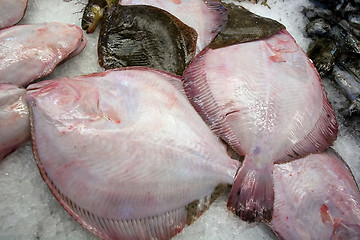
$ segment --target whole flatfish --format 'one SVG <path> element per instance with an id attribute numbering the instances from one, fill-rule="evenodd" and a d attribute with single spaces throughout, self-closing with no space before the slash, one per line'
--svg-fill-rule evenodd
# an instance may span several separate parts
<path id="1" fill-rule="evenodd" d="M 224 185 L 232 184 L 239 163 L 228 156 L 223 145 L 194 110 L 184 94 L 175 87 L 171 82 L 179 83 L 180 77 L 159 71 L 145 68 L 125 68 L 69 79 L 65 78 L 41 82 L 28 86 L 27 101 L 32 113 L 31 117 L 33 146 L 37 164 L 43 177 L 58 200 L 71 215 L 84 227 L 104 239 L 168 239 L 180 232 L 186 224 L 191 224 L 216 198 Z"/>

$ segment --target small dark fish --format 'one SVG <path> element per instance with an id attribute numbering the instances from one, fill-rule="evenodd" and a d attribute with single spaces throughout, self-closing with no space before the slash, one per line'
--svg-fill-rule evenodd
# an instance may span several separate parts
<path id="1" fill-rule="evenodd" d="M 118 5 L 112 8 L 107 12 L 102 25 L 99 40 L 98 50 L 99 62 L 101 66 L 107 69 L 129 66 L 145 66 L 181 75 L 185 68 L 195 55 L 196 49 L 197 34 L 195 30 L 189 27 L 169 13 L 161 9 L 150 6 L 141 5 L 127 6 Z"/>
<path id="2" fill-rule="evenodd" d="M 326 36 L 329 32 L 331 29 L 331 24 L 324 19 L 322 18 L 319 18 L 315 19 L 306 25 L 306 31 L 309 37 L 313 38 L 314 37 L 319 37 Z"/>
<path id="3" fill-rule="evenodd" d="M 313 62 L 315 66 L 319 72 L 322 76 L 329 72 L 332 68 L 335 63 L 336 58 L 339 52 L 338 46 L 336 44 L 333 39 L 327 38 L 320 38 L 313 42 L 309 45 L 309 48 L 307 53 L 309 57 Z"/>
<path id="4" fill-rule="evenodd" d="M 346 54 L 342 54 L 338 62 L 340 65 L 348 71 L 352 73 L 356 78 L 358 81 L 360 78 L 360 56 L 357 54 L 348 53 Z"/>
<path id="5" fill-rule="evenodd" d="M 342 26 L 338 24 L 332 28 L 330 34 L 332 38 L 336 41 L 341 48 L 345 48 L 349 51 L 359 54 L 360 54 L 360 42 L 352 33 L 348 31 Z"/>
<path id="6" fill-rule="evenodd" d="M 340 67 L 336 65 L 333 68 L 333 78 L 345 94 L 347 98 L 351 103 L 351 104 L 349 108 L 349 114 L 351 115 L 355 113 L 360 113 L 360 82 L 351 74 Z"/>
<path id="7" fill-rule="evenodd" d="M 118 3 L 118 0 L 89 0 L 89 1 L 84 10 L 82 21 L 81 25 L 83 30 L 86 30 L 87 33 L 93 33 L 103 17 L 105 9 L 110 8 L 114 6 Z"/>

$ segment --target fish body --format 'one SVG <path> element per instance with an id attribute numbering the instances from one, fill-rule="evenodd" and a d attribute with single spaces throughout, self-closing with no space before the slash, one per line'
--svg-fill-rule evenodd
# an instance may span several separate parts
<path id="1" fill-rule="evenodd" d="M 350 107 L 349 108 L 349 114 L 351 115 L 355 113 L 360 114 L 360 83 L 353 74 L 345 70 L 341 67 L 337 65 L 336 64 L 333 68 L 332 74 L 333 78 L 338 85 L 344 93 L 346 97 L 351 103 Z"/>
<path id="2" fill-rule="evenodd" d="M 102 24 L 99 39 L 98 50 L 99 64 L 106 69 L 112 69 L 120 67 L 135 66 L 142 66 L 149 67 L 181 75 L 186 67 L 195 55 L 197 34 L 195 30 L 185 24 L 169 13 L 161 9 L 155 7 L 143 5 L 139 5 L 123 6 L 119 5 L 112 8 L 107 12 Z"/>
<path id="3" fill-rule="evenodd" d="M 286 30 L 282 30 L 273 36 L 263 39 L 215 49 L 208 48 L 198 55 L 184 72 L 184 90 L 195 108 L 200 114 L 208 125 L 237 152 L 245 157 L 242 167 L 238 171 L 228 202 L 228 207 L 246 221 L 269 221 L 271 217 L 274 197 L 273 192 L 272 176 L 273 164 L 287 161 L 301 157 L 313 152 L 320 152 L 330 145 L 337 137 L 337 124 L 333 110 L 326 97 L 319 75 L 310 60 Z"/>
<path id="4" fill-rule="evenodd" d="M 0 0 L 0 29 L 14 25 L 20 21 L 23 17 L 27 6 L 27 0 Z"/>
<path id="5" fill-rule="evenodd" d="M 227 156 L 225 148 L 197 114 L 184 95 L 169 82 L 179 82 L 180 78 L 174 75 L 144 68 L 127 68 L 68 79 L 51 80 L 33 84 L 28 89 L 27 100 L 32 113 L 31 120 L 34 152 L 38 166 L 45 180 L 56 197 L 68 212 L 87 229 L 104 239 L 168 239 L 181 231 L 185 224 L 190 224 L 214 200 L 219 184 L 231 184 L 239 163 Z"/>
<path id="6" fill-rule="evenodd" d="M 118 2 L 122 5 L 150 5 L 165 10 L 176 17 L 190 27 L 194 28 L 198 34 L 197 45 L 197 53 L 204 49 L 226 25 L 227 17 L 227 10 L 219 1 L 207 0 L 209 1 L 199 0 L 122 0 Z"/>
<path id="7" fill-rule="evenodd" d="M 280 239 L 344 239 L 353 240 L 360 239 L 360 193 L 357 185 L 348 166 L 334 150 L 328 149 L 322 153 L 316 154 L 312 154 L 302 159 L 283 164 L 276 164 L 274 168 L 274 186 L 275 192 L 274 215 L 270 225 Z"/>
<path id="8" fill-rule="evenodd" d="M 9 84 L 0 84 L 0 161 L 8 154 L 13 151 L 19 146 L 31 138 L 30 137 L 29 112 L 25 100 L 25 96 L 26 90 L 22 88 Z"/>
<path id="9" fill-rule="evenodd" d="M 59 23 L 42 23 L 44 24 L 23 25 L 19 25 L 4 29 L 0 31 L 0 83 L 9 83 L 20 86 L 26 86 L 32 81 L 48 74 L 52 72 L 56 66 L 67 58 L 74 56 L 80 53 L 86 44 L 86 39 L 83 35 L 82 30 L 74 25 Z"/>

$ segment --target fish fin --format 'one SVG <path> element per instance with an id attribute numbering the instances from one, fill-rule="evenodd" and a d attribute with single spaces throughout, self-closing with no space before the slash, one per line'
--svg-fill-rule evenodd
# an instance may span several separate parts
<path id="1" fill-rule="evenodd" d="M 271 221 L 273 211 L 274 193 L 272 174 L 273 165 L 268 165 L 264 168 L 258 169 L 254 168 L 252 164 L 249 164 L 251 160 L 246 156 L 242 166 L 239 170 L 235 178 L 227 204 L 228 209 L 232 211 L 244 221 L 253 222 L 258 222 L 262 221 L 269 222 Z"/>
<path id="2" fill-rule="evenodd" d="M 305 138 L 298 142 L 285 152 L 275 163 L 283 163 L 290 160 L 300 158 L 305 156 L 310 153 L 315 153 L 324 151 L 327 147 L 331 146 L 336 139 L 338 131 L 338 127 L 334 111 L 331 106 L 326 97 L 325 92 L 323 92 L 323 107 L 321 112 L 313 128 Z"/>
<path id="3" fill-rule="evenodd" d="M 213 21 L 212 25 L 215 27 L 212 29 L 212 33 L 213 33 L 216 35 L 222 31 L 225 27 L 228 19 L 228 9 L 219 1 L 213 0 L 209 0 L 211 1 L 204 1 L 204 2 L 207 6 L 210 12 L 212 12 L 216 17 Z"/>
<path id="4" fill-rule="evenodd" d="M 324 224 L 326 225 L 330 225 L 333 227 L 333 231 L 330 240 L 356 240 L 360 238 L 360 223 L 348 223 L 342 219 L 336 218 L 332 218 L 332 217 L 328 208 L 324 203 L 320 208 L 320 212 L 321 218 Z"/>
<path id="5" fill-rule="evenodd" d="M 347 223 L 341 220 L 339 220 L 335 219 L 333 226 L 333 231 L 332 235 L 330 239 L 333 240 L 356 240 L 360 239 L 360 223 Z"/>
<path id="6" fill-rule="evenodd" d="M 229 125 L 227 121 L 226 116 L 221 112 L 221 108 L 216 101 L 209 87 L 207 78 L 205 70 L 205 63 L 202 56 L 205 56 L 208 51 L 211 51 L 208 47 L 199 54 L 185 70 L 183 76 L 183 84 L 184 90 L 189 100 L 194 108 L 215 134 L 221 138 L 232 147 L 235 151 L 241 155 L 245 152 L 241 149 L 240 142 L 237 138 L 233 130 Z"/>

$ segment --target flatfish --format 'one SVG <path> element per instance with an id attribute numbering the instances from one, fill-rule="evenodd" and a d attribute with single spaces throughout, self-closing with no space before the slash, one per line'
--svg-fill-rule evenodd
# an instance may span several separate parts
<path id="1" fill-rule="evenodd" d="M 42 176 L 51 190 L 62 205 L 82 226 L 104 239 L 168 239 L 180 232 L 186 224 L 191 224 L 210 204 L 228 184 L 232 184 L 239 162 L 231 159 L 227 154 L 224 146 L 194 110 L 184 94 L 170 82 L 180 82 L 180 77 L 160 71 L 144 68 L 124 68 L 69 79 L 65 78 L 40 82 L 29 86 L 26 98 L 32 113 L 31 120 L 34 155 Z"/>

